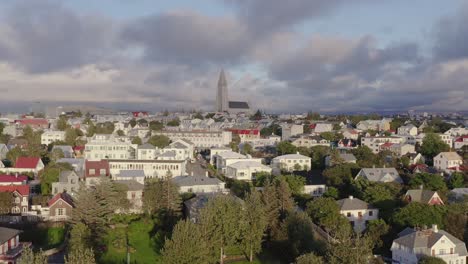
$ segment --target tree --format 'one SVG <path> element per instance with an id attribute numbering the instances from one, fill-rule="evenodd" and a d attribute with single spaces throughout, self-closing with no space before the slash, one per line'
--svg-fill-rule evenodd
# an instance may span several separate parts
<path id="1" fill-rule="evenodd" d="M 383 219 L 375 219 L 377 220 L 372 220 L 368 222 L 366 231 L 366 235 L 368 235 L 372 242 L 373 240 L 374 242 L 374 246 L 378 247 L 382 247 L 383 245 L 382 236 L 383 236 L 388 233 L 390 227 L 389 226 Z"/>
<path id="2" fill-rule="evenodd" d="M 333 233 L 343 227 L 344 228 L 350 229 L 350 225 L 347 219 L 339 213 L 339 207 L 335 200 L 331 198 L 325 198 L 321 197 L 313 200 L 308 203 L 306 211 L 313 221 L 319 225 L 326 228 L 329 232 Z"/>
<path id="3" fill-rule="evenodd" d="M 365 179 L 359 179 L 353 182 L 353 187 L 358 197 L 369 203 L 374 204 L 384 201 L 397 199 L 401 189 L 401 186 L 398 184 L 391 183 L 371 182 Z"/>
<path id="4" fill-rule="evenodd" d="M 293 194 L 298 195 L 304 192 L 304 188 L 306 181 L 305 177 L 300 176 L 296 175 L 283 175 L 285 176 L 281 176 L 280 179 L 284 179 L 288 184 L 289 188 Z"/>
<path id="5" fill-rule="evenodd" d="M 347 163 L 339 165 L 338 165 L 331 167 L 328 168 L 323 171 L 323 175 L 325 178 L 327 182 L 327 184 L 339 188 L 345 186 L 343 185 L 348 185 L 352 182 L 353 178 L 354 175 L 353 170 L 358 168 L 359 167 L 355 164 L 351 163 Z"/>
<path id="6" fill-rule="evenodd" d="M 13 193 L 9 192 L 0 192 L 0 213 L 2 214 L 8 214 L 14 205 L 14 198 Z"/>
<path id="7" fill-rule="evenodd" d="M 243 155 L 244 154 L 251 154 L 253 150 L 253 149 L 252 145 L 248 143 L 244 143 L 242 146 Z"/>
<path id="8" fill-rule="evenodd" d="M 302 212 L 293 212 L 285 219 L 284 223 L 286 230 L 289 245 L 290 249 L 291 259 L 294 259 L 301 255 L 305 253 L 310 252 L 314 249 L 315 245 L 314 235 L 313 231 L 312 222 L 310 218 L 306 213 Z"/>
<path id="9" fill-rule="evenodd" d="M 76 247 L 71 247 L 65 259 L 64 263 L 67 264 L 95 264 L 96 262 L 93 250 L 91 248 L 87 248 L 82 246 L 74 246 Z"/>
<path id="10" fill-rule="evenodd" d="M 85 188 L 84 186 L 76 193 L 75 206 L 72 217 L 72 223 L 75 224 L 82 223 L 89 227 L 91 234 L 97 234 L 105 227 L 116 210 L 126 210 L 129 206 L 129 202 L 126 196 L 126 190 L 122 189 L 122 186 L 114 182 L 107 179 L 101 179 L 101 181 L 92 188 Z"/>
<path id="11" fill-rule="evenodd" d="M 70 234 L 69 247 L 72 248 L 78 247 L 82 247 L 86 248 L 90 246 L 91 238 L 91 230 L 83 223 L 79 222 L 79 223 L 74 224 L 71 229 Z"/>
<path id="12" fill-rule="evenodd" d="M 88 123 L 87 133 L 86 133 L 88 137 L 90 137 L 94 136 L 94 135 L 96 132 L 96 127 L 92 121 L 90 119 Z"/>
<path id="13" fill-rule="evenodd" d="M 155 214 L 163 210 L 174 216 L 178 216 L 181 211 L 181 198 L 179 194 L 179 187 L 175 184 L 167 177 L 164 179 L 151 179 L 145 183 L 143 201 L 143 207 L 145 211 L 150 215 Z"/>
<path id="14" fill-rule="evenodd" d="M 336 141 L 342 138 L 343 138 L 342 134 L 337 133 L 333 132 L 324 132 L 319 135 L 322 137 L 322 138 L 331 142 Z"/>
<path id="15" fill-rule="evenodd" d="M 313 146 L 311 149 L 311 153 L 310 157 L 311 157 L 312 168 L 321 169 L 325 167 L 325 158 L 330 152 L 330 148 L 327 146 Z"/>
<path id="16" fill-rule="evenodd" d="M 65 131 L 65 141 L 67 145 L 74 146 L 77 139 L 80 133 L 81 134 L 82 134 L 81 130 L 72 128 L 66 128 Z"/>
<path id="17" fill-rule="evenodd" d="M 164 127 L 164 126 L 161 122 L 157 121 L 150 121 L 149 124 L 149 128 L 153 131 L 159 131 L 163 129 Z"/>
<path id="18" fill-rule="evenodd" d="M 410 189 L 411 188 L 416 189 L 423 185 L 424 189 L 429 189 L 429 190 L 445 192 L 447 189 L 447 187 L 443 179 L 443 177 L 437 174 L 423 173 L 419 173 L 414 176 L 413 176 L 409 182 Z"/>
<path id="19" fill-rule="evenodd" d="M 465 178 L 463 174 L 459 172 L 456 172 L 451 174 L 449 179 L 448 182 L 448 186 L 450 189 L 459 188 L 463 188 L 465 185 Z"/>
<path id="20" fill-rule="evenodd" d="M 365 146 L 360 146 L 350 152 L 356 157 L 357 163 L 360 167 L 365 168 L 369 168 L 376 164 L 376 156 L 369 147 Z"/>
<path id="21" fill-rule="evenodd" d="M 260 252 L 262 248 L 261 245 L 263 236 L 265 231 L 267 227 L 267 218 L 265 210 L 262 202 L 260 193 L 254 190 L 250 193 L 249 193 L 245 201 L 244 209 L 242 210 L 241 239 L 241 246 L 243 250 L 245 255 L 248 256 L 249 261 L 252 262 L 254 255 Z"/>
<path id="22" fill-rule="evenodd" d="M 175 225 L 171 239 L 166 238 L 163 250 L 162 251 L 162 262 L 169 264 L 180 264 L 203 263 L 210 263 L 208 248 L 209 248 L 206 242 L 206 237 L 203 236 L 200 226 L 193 223 L 187 220 L 181 220 Z"/>
<path id="23" fill-rule="evenodd" d="M 58 160 L 62 158 L 64 158 L 64 154 L 63 150 L 59 148 L 56 148 L 52 150 L 49 154 L 49 158 L 52 162 L 56 163 L 55 162 Z"/>
<path id="24" fill-rule="evenodd" d="M 327 263 L 337 264 L 340 263 L 367 263 L 372 256 L 372 243 L 371 239 L 367 236 L 363 236 L 359 234 L 354 234 L 348 230 L 340 228 L 340 230 L 334 235 L 332 240 L 327 244 Z"/>
<path id="25" fill-rule="evenodd" d="M 262 114 L 260 110 L 257 110 L 255 114 L 251 116 L 251 118 L 249 119 L 254 120 L 261 120 L 263 115 Z"/>
<path id="26" fill-rule="evenodd" d="M 134 128 L 136 126 L 137 122 L 135 118 L 134 118 L 130 120 L 129 123 L 132 128 Z"/>
<path id="27" fill-rule="evenodd" d="M 277 146 L 277 151 L 279 155 L 292 154 L 297 152 L 297 150 L 296 146 L 292 145 L 289 141 L 281 141 Z"/>
<path id="28" fill-rule="evenodd" d="M 337 188 L 333 187 L 328 187 L 326 191 L 323 195 L 323 197 L 328 198 L 338 199 L 339 197 L 339 192 Z"/>
<path id="29" fill-rule="evenodd" d="M 176 118 L 172 120 L 167 123 L 167 127 L 168 126 L 176 127 L 180 125 L 180 120 L 177 118 Z"/>
<path id="30" fill-rule="evenodd" d="M 27 155 L 22 151 L 23 150 L 19 147 L 15 147 L 9 150 L 6 156 L 6 157 L 11 163 L 12 166 L 14 166 L 16 162 L 16 161 L 19 157 L 23 157 Z"/>
<path id="31" fill-rule="evenodd" d="M 307 115 L 306 119 L 309 120 L 319 120 L 321 119 L 320 114 L 321 113 L 313 112 L 309 112 Z"/>
<path id="32" fill-rule="evenodd" d="M 120 129 L 116 131 L 116 134 L 119 136 L 125 136 L 125 132 L 122 130 Z"/>
<path id="33" fill-rule="evenodd" d="M 26 246 L 23 250 L 20 257 L 17 261 L 16 263 L 19 264 L 46 264 L 48 263 L 47 258 L 47 256 L 43 254 L 42 250 L 38 251 L 40 252 L 34 253 L 31 248 L 32 247 Z"/>
<path id="34" fill-rule="evenodd" d="M 444 264 L 447 263 L 443 260 L 439 258 L 431 256 L 424 256 L 419 260 L 418 264 Z"/>
<path id="35" fill-rule="evenodd" d="M 213 252 L 219 251 L 219 262 L 223 264 L 226 246 L 227 247 L 235 245 L 240 236 L 239 227 L 240 223 L 238 215 L 242 209 L 238 199 L 231 196 L 218 196 L 208 202 L 207 206 L 201 210 L 201 224 L 205 237 L 209 238 L 210 243 L 213 248 Z"/>
<path id="36" fill-rule="evenodd" d="M 133 138 L 131 142 L 133 144 L 142 145 L 142 141 L 140 137 L 137 136 Z"/>
<path id="37" fill-rule="evenodd" d="M 410 227 L 423 226 L 431 226 L 432 224 L 436 224 L 440 227 L 443 227 L 443 220 L 445 208 L 438 206 L 433 206 L 421 203 L 410 203 L 404 207 L 397 210 L 393 217 L 393 222 L 401 227 L 412 226 Z"/>
<path id="38" fill-rule="evenodd" d="M 422 145 L 420 151 L 422 154 L 428 157 L 432 158 L 434 157 L 441 152 L 449 151 L 450 150 L 450 146 L 445 143 L 441 138 L 440 136 L 434 133 L 427 133 L 422 142 Z"/>
<path id="39" fill-rule="evenodd" d="M 57 121 L 57 129 L 61 131 L 65 131 L 69 126 L 67 122 L 68 122 L 68 120 L 66 116 L 62 115 L 61 115 Z"/>
<path id="40" fill-rule="evenodd" d="M 167 147 L 170 143 L 170 139 L 166 136 L 162 135 L 154 135 L 148 139 L 148 143 L 154 146 L 159 148 L 163 148 Z"/>
<path id="41" fill-rule="evenodd" d="M 323 257 L 315 255 L 314 253 L 308 253 L 303 255 L 302 255 L 297 258 L 295 263 L 298 264 L 323 264 L 325 263 L 323 259 Z"/>

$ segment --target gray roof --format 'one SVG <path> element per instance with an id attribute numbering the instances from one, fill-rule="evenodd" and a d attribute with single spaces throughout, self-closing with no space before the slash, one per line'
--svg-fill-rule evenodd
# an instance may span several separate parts
<path id="1" fill-rule="evenodd" d="M 71 146 L 67 145 L 54 145 L 52 149 L 52 151 L 55 149 L 60 149 L 64 152 L 73 152 L 73 148 Z"/>
<path id="2" fill-rule="evenodd" d="M 69 177 L 77 177 L 78 179 L 78 175 L 73 171 L 61 171 L 60 174 L 59 178 L 59 182 L 68 182 Z"/>
<path id="3" fill-rule="evenodd" d="M 187 186 L 208 185 L 217 185 L 221 183 L 222 183 L 222 181 L 216 178 L 212 178 L 205 176 L 178 176 L 171 179 L 173 182 L 179 186 Z"/>
<path id="4" fill-rule="evenodd" d="M 394 242 L 409 248 L 414 249 L 418 249 L 417 251 L 425 255 L 430 255 L 431 253 L 429 251 L 432 246 L 439 241 L 439 239 L 445 236 L 453 243 L 455 244 L 455 254 L 459 254 L 461 256 L 466 256 L 468 255 L 465 243 L 460 240 L 447 232 L 443 230 L 439 230 L 435 233 L 432 229 L 420 230 L 413 230 L 412 233 L 410 229 L 406 229 L 400 233 L 402 236 L 394 240 Z"/>
<path id="5" fill-rule="evenodd" d="M 1 227 L 0 228 L 0 244 L 2 244 L 6 242 L 10 239 L 17 235 L 18 234 L 22 232 L 19 230 L 9 228 Z"/>
<path id="6" fill-rule="evenodd" d="M 406 194 L 404 195 L 409 196 L 410 196 L 412 202 L 429 203 L 429 202 L 431 199 L 436 193 L 436 191 L 426 190 L 416 189 L 414 190 L 408 190 Z"/>
<path id="7" fill-rule="evenodd" d="M 121 170 L 117 177 L 145 177 L 144 170 Z"/>
<path id="8" fill-rule="evenodd" d="M 357 177 L 361 176 L 372 182 L 397 182 L 402 183 L 403 181 L 399 175 L 397 170 L 394 168 L 364 168 L 359 172 Z"/>
<path id="9" fill-rule="evenodd" d="M 338 205 L 342 211 L 353 210 L 373 209 L 375 208 L 373 207 L 367 203 L 357 198 L 349 197 L 351 198 L 347 198 L 339 200 L 337 202 Z"/>
<path id="10" fill-rule="evenodd" d="M 156 147 L 148 143 L 145 143 L 145 144 L 138 146 L 139 151 L 141 149 L 150 150 L 154 150 L 155 148 Z"/>
<path id="11" fill-rule="evenodd" d="M 341 153 L 339 154 L 341 158 L 345 161 L 349 162 L 351 161 L 355 161 L 357 160 L 355 156 L 353 154 L 349 153 Z"/>
<path id="12" fill-rule="evenodd" d="M 170 148 L 183 149 L 189 148 L 187 146 L 179 142 L 175 142 L 173 144 L 172 142 L 169 146 Z"/>
<path id="13" fill-rule="evenodd" d="M 236 109 L 250 109 L 250 108 L 247 102 L 235 101 L 229 101 L 229 108 Z"/>
<path id="14" fill-rule="evenodd" d="M 128 187 L 128 191 L 142 191 L 144 189 L 144 185 L 134 180 L 118 180 L 114 182 L 126 185 Z"/>

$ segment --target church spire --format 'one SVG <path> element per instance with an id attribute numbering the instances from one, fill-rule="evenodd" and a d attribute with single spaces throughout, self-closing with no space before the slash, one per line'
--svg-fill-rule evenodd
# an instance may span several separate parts
<path id="1" fill-rule="evenodd" d="M 225 73 L 223 68 L 220 73 L 219 79 L 218 82 L 217 91 L 216 110 L 219 112 L 229 111 L 228 100 L 227 82 L 226 78 Z"/>

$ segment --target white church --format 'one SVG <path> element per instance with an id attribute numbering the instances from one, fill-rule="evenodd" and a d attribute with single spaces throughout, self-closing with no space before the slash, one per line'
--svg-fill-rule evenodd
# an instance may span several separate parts
<path id="1" fill-rule="evenodd" d="M 227 112 L 232 114 L 243 113 L 250 113 L 251 111 L 250 107 L 248 102 L 240 101 L 229 101 L 228 98 L 227 80 L 223 69 L 221 71 L 218 82 L 217 92 L 216 105 L 216 112 Z"/>

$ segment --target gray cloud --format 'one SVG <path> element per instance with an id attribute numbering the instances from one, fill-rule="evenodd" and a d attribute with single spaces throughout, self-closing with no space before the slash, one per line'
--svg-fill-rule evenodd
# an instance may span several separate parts
<path id="1" fill-rule="evenodd" d="M 237 20 L 233 18 L 217 17 L 209 17 L 193 12 L 175 12 L 141 18 L 128 24 L 124 29 L 121 37 L 124 42 L 135 45 L 144 49 L 144 59 L 154 62 L 165 63 L 179 63 L 192 65 L 197 67 L 212 63 L 226 64 L 238 62 L 248 53 L 251 46 L 251 41 L 245 27 L 239 24 Z"/>
<path id="2" fill-rule="evenodd" d="M 29 72 L 36 73 L 65 70 L 89 63 L 95 63 L 107 55 L 112 38 L 113 28 L 111 22 L 101 17 L 93 16 L 80 16 L 56 2 L 50 1 L 22 1 L 12 6 L 4 18 L 1 32 L 2 36 L 0 43 L 0 59 L 5 59 Z"/>
<path id="3" fill-rule="evenodd" d="M 436 24 L 433 30 L 433 34 L 435 38 L 434 51 L 434 55 L 437 60 L 446 60 L 464 58 L 468 57 L 468 18 L 468 4 L 464 4 L 455 17 L 446 17 Z"/>

